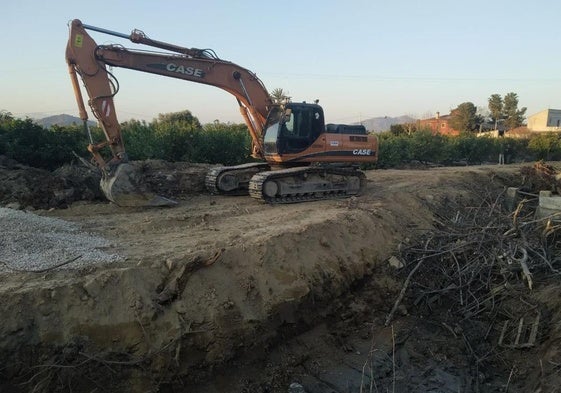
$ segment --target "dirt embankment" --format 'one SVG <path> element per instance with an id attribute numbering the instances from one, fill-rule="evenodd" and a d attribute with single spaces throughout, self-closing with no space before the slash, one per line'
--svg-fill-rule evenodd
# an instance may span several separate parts
<path id="1" fill-rule="evenodd" d="M 435 224 L 435 214 L 450 200 L 473 203 L 485 192 L 496 192 L 521 183 L 520 167 L 444 168 L 420 171 L 369 171 L 367 193 L 357 198 L 271 207 L 248 198 L 182 194 L 178 207 L 160 209 L 120 208 L 104 202 L 77 202 L 64 209 L 28 213 L 76 222 L 85 231 L 102 236 L 112 243 L 105 250 L 125 258 L 110 265 L 73 268 L 72 264 L 40 273 L 13 272 L 1 274 L 0 309 L 5 318 L 0 328 L 0 387 L 13 391 L 128 391 L 286 392 L 291 381 L 300 383 L 308 392 L 333 391 L 356 391 L 368 373 L 386 387 L 397 381 L 414 390 L 464 391 L 464 386 L 474 386 L 472 370 L 465 370 L 471 360 L 461 348 L 461 337 L 416 319 L 406 305 L 400 308 L 391 327 L 383 327 L 383 319 L 393 306 L 403 281 L 387 263 L 400 244 L 408 244 Z M 401 346 L 401 375 L 390 358 L 409 336 L 409 347 Z M 488 385 L 495 388 L 508 382 L 509 374 L 499 375 Z M 417 390 L 405 383 L 407 372 L 416 378 Z M 375 362 L 370 355 L 375 352 L 382 356 Z"/>
<path id="2" fill-rule="evenodd" d="M 4 156 L 0 155 L 0 206 L 8 206 L 15 209 L 36 209 L 65 208 L 74 203 L 80 201 L 100 202 L 106 200 L 99 186 L 101 175 L 99 171 L 92 166 L 88 166 L 80 162 L 62 167 L 54 171 L 29 167 Z M 180 199 L 190 195 L 200 194 L 205 192 L 204 178 L 211 165 L 207 164 L 179 163 L 170 163 L 159 160 L 134 161 L 130 164 L 138 170 L 143 183 L 148 189 L 152 189 L 165 197 Z"/>

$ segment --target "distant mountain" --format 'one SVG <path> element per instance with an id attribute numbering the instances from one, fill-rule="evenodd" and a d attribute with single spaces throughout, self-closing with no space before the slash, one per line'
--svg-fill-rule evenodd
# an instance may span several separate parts
<path id="1" fill-rule="evenodd" d="M 65 114 L 61 114 L 59 115 L 55 115 L 46 117 L 39 119 L 35 119 L 34 122 L 42 127 L 49 128 L 54 125 L 62 126 L 77 125 L 82 125 L 82 120 L 78 117 Z M 88 121 L 89 126 L 95 126 L 97 123 L 93 121 Z"/>
<path id="2" fill-rule="evenodd" d="M 377 132 L 388 131 L 392 125 L 397 124 L 404 124 L 414 122 L 417 120 L 409 116 L 404 115 L 397 117 L 377 117 L 363 120 L 359 123 L 363 125 L 368 131 Z"/>
<path id="3" fill-rule="evenodd" d="M 364 125 L 367 130 L 373 132 L 389 131 L 391 125 L 398 124 L 404 124 L 414 122 L 417 120 L 409 116 L 404 115 L 397 117 L 376 117 L 363 120 L 359 123 L 354 123 Z M 82 125 L 82 120 L 78 117 L 65 114 L 60 114 L 41 118 L 33 120 L 35 123 L 44 127 L 48 128 L 54 125 L 64 126 L 75 125 Z M 89 126 L 95 126 L 98 124 L 93 121 L 88 121 Z"/>

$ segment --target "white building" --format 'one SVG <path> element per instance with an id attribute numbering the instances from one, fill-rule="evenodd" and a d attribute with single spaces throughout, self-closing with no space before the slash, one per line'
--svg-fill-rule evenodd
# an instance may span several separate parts
<path id="1" fill-rule="evenodd" d="M 528 117 L 527 124 L 528 130 L 533 131 L 542 132 L 561 131 L 561 110 L 557 109 L 546 109 Z"/>

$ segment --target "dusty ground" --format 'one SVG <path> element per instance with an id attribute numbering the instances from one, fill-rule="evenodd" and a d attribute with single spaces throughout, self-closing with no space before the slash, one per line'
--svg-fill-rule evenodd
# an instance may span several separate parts
<path id="1" fill-rule="evenodd" d="M 73 221 L 113 242 L 109 251 L 125 256 L 125 261 L 103 267 L 72 269 L 72 265 L 40 274 L 16 272 L 0 275 L 0 311 L 3 318 L 0 334 L 0 391 L 153 392 L 287 392 L 291 383 L 301 384 L 306 392 L 553 392 L 560 385 L 561 299 L 555 274 L 537 279 L 530 296 L 548 313 L 535 346 L 524 350 L 497 348 L 498 329 L 491 320 L 479 337 L 497 356 L 476 360 L 463 335 L 424 313 L 417 313 L 411 296 L 406 298 L 388 327 L 383 325 L 407 277 L 388 264 L 388 259 L 434 226 L 436 214 L 452 200 L 465 205 L 475 204 L 485 192 L 501 193 L 505 187 L 521 185 L 520 166 L 487 166 L 414 170 L 369 171 L 367 191 L 358 198 L 279 206 L 265 205 L 249 198 L 181 194 L 178 207 L 158 209 L 122 208 L 100 201 L 62 202 L 66 209 L 36 210 L 31 213 Z"/>

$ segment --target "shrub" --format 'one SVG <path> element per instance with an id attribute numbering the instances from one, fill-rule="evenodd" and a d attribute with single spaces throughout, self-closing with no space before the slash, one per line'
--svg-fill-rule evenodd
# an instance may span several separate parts
<path id="1" fill-rule="evenodd" d="M 125 122 L 121 126 L 121 131 L 125 149 L 129 159 L 134 160 L 154 159 L 163 157 L 162 147 L 155 132 L 152 127 L 143 121 L 133 120 Z"/>
<path id="2" fill-rule="evenodd" d="M 457 161 L 461 161 L 465 160 L 467 164 L 480 164 L 487 161 L 494 160 L 499 155 L 498 145 L 495 139 L 484 137 L 478 137 L 472 133 L 462 133 L 461 135 L 455 138 L 451 138 L 451 143 L 453 147 L 453 153 L 450 155 Z"/>
<path id="3" fill-rule="evenodd" d="M 409 156 L 411 160 L 416 160 L 424 164 L 431 163 L 440 163 L 449 159 L 449 152 L 450 150 L 447 145 L 447 139 L 445 136 L 438 134 L 434 135 L 429 131 L 419 131 L 414 133 L 413 133 L 410 139 L 409 150 Z"/>
<path id="4" fill-rule="evenodd" d="M 0 153 L 5 155 L 23 164 L 46 169 L 54 169 L 74 159 L 73 151 L 79 153 L 86 153 L 87 139 L 77 126 L 67 127 L 54 127 L 46 129 L 36 124 L 30 119 L 9 119 L 3 118 L 0 122 Z"/>
<path id="5" fill-rule="evenodd" d="M 250 161 L 251 140 L 247 127 L 243 124 L 210 123 L 202 127 L 196 118 L 186 120 L 179 118 L 160 116 L 160 119 L 148 124 L 134 120 L 122 124 L 122 132 L 129 158 L 135 160 L 139 160 L 155 158 L 170 161 L 180 161 L 210 163 L 220 163 L 226 165 L 234 165 Z"/>
<path id="6" fill-rule="evenodd" d="M 408 135 L 404 134 L 395 135 L 391 133 L 381 133 L 379 139 L 379 155 L 376 167 L 381 168 L 388 168 L 395 167 L 402 163 L 410 161 L 410 156 L 409 154 L 410 150 L 409 146 L 410 142 Z"/>
<path id="7" fill-rule="evenodd" d="M 205 125 L 203 131 L 197 144 L 197 148 L 192 159 L 196 162 L 213 163 L 220 163 L 224 165 L 235 165 L 251 161 L 251 138 L 246 125 L 242 124 L 235 124 L 214 123 Z"/>
<path id="8" fill-rule="evenodd" d="M 531 138 L 528 144 L 528 149 L 535 155 L 538 160 L 557 160 L 561 159 L 561 142 L 560 135 L 556 133 L 545 133 L 536 135 Z"/>

